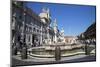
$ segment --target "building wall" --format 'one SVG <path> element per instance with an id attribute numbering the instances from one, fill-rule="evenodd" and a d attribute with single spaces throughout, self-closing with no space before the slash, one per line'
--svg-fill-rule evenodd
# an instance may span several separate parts
<path id="1" fill-rule="evenodd" d="M 43 18 L 39 16 L 29 8 L 28 8 L 23 5 L 25 3 L 21 2 L 15 2 L 17 3 L 13 2 L 12 3 L 12 7 L 13 5 L 12 10 L 12 20 L 11 24 L 12 38 L 13 43 L 17 43 L 21 40 L 22 40 L 28 45 L 38 46 L 43 45 L 44 45 L 44 43 L 48 42 L 48 37 L 49 35 L 49 40 L 50 42 L 53 41 L 54 32 L 52 28 L 50 31 L 50 28 L 48 28 L 50 24 L 50 20 L 49 19 L 51 18 L 44 18 L 45 22 L 45 23 L 40 19 L 44 19 Z M 35 41 L 36 42 L 39 44 L 36 45 Z"/>
<path id="2" fill-rule="evenodd" d="M 69 37 L 65 37 L 65 43 L 68 44 L 72 44 L 77 42 L 77 38 L 76 37 L 68 36 Z"/>

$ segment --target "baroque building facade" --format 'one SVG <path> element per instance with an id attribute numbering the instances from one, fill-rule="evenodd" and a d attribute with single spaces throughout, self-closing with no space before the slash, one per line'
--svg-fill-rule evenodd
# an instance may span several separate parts
<path id="1" fill-rule="evenodd" d="M 57 23 L 56 18 L 53 23 L 53 27 L 50 26 L 51 20 L 50 13 L 48 8 L 43 8 L 41 13 L 39 15 L 37 14 L 31 9 L 24 5 L 26 4 L 22 2 L 18 2 L 14 1 L 13 3 L 12 1 L 12 7 L 13 5 L 12 10 L 12 18 L 11 27 L 12 41 L 13 45 L 15 43 L 17 43 L 21 40 L 27 44 L 28 45 L 35 46 L 33 47 L 38 46 L 49 44 L 50 44 L 58 42 L 59 35 L 60 37 L 61 35 L 59 31 L 57 25 Z"/>
<path id="2" fill-rule="evenodd" d="M 64 39 L 65 37 L 65 42 L 68 44 L 73 44 L 78 43 L 77 40 L 78 38 L 75 36 L 65 36 Z"/>

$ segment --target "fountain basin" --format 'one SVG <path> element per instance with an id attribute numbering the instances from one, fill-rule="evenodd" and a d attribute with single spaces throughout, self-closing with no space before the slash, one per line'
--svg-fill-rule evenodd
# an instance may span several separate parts
<path id="1" fill-rule="evenodd" d="M 37 57 L 48 58 L 55 57 L 55 47 L 58 46 L 60 47 L 61 51 L 61 57 L 70 56 L 78 54 L 85 54 L 85 52 L 80 48 L 83 46 L 78 46 L 77 48 L 74 46 L 58 45 L 46 45 L 44 46 L 31 48 L 31 50 L 29 51 L 31 51 L 30 55 L 33 56 Z"/>

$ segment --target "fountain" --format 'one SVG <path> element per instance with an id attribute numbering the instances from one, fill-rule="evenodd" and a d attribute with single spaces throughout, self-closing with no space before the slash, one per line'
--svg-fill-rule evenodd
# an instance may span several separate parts
<path id="1" fill-rule="evenodd" d="M 54 58 L 56 55 L 55 54 L 60 52 L 61 56 L 60 54 L 61 57 L 72 55 L 72 53 L 74 53 L 78 51 L 76 50 L 80 50 L 81 45 L 79 48 L 80 49 L 73 49 L 76 48 L 71 45 L 73 44 L 69 44 L 65 43 L 64 36 L 64 31 L 63 27 L 62 30 L 61 30 L 59 38 L 61 39 L 61 42 L 59 42 L 57 36 L 58 31 L 57 22 L 55 18 L 53 25 L 54 25 L 53 28 L 54 31 L 53 42 L 49 42 L 51 43 L 47 42 L 52 40 L 48 40 L 50 39 L 49 36 L 49 32 L 48 30 L 47 38 L 48 38 L 46 42 L 48 43 L 45 45 L 43 44 L 42 46 L 38 47 L 34 47 L 28 50 L 30 53 L 30 55 L 34 57 L 35 56 L 36 57 L 49 58 Z M 56 49 L 58 46 L 59 48 L 58 52 L 56 52 L 57 50 Z M 77 46 L 77 48 L 78 48 L 78 47 Z M 58 55 L 59 55 L 59 54 L 58 53 Z"/>
<path id="2" fill-rule="evenodd" d="M 77 54 L 78 51 L 83 51 L 81 48 L 84 46 L 81 45 L 77 47 L 75 47 L 70 44 L 61 43 L 57 43 L 52 45 L 50 44 L 51 45 L 46 45 L 38 47 L 35 47 L 30 50 L 31 51 L 30 55 L 34 57 L 35 56 L 36 57 L 49 58 L 54 58 L 55 56 L 55 50 L 56 52 L 55 48 L 57 47 L 60 47 L 61 55 L 61 57 L 69 56 L 73 54 L 71 53 Z M 84 53 L 85 52 L 83 52 L 83 53 Z"/>

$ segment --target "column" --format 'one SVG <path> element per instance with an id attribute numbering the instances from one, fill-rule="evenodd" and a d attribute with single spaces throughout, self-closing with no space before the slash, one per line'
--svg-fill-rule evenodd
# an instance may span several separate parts
<path id="1" fill-rule="evenodd" d="M 31 36 L 30 34 L 31 38 L 30 36 L 31 45 L 33 45 L 32 40 L 33 42 L 33 37 L 32 39 L 33 33 L 33 27 L 34 29 L 33 24 L 31 21 Z"/>
<path id="2" fill-rule="evenodd" d="M 32 34 L 30 34 L 30 41 L 31 45 L 33 45 L 32 40 Z"/>
<path id="3" fill-rule="evenodd" d="M 57 38 L 56 33 L 55 31 L 55 44 L 57 42 Z"/>
<path id="4" fill-rule="evenodd" d="M 27 46 L 28 44 L 28 34 L 26 34 L 26 40 L 25 38 L 26 41 Z"/>
<path id="5" fill-rule="evenodd" d="M 40 34 L 41 32 L 40 39 L 40 44 L 42 44 L 42 26 L 41 24 L 41 29 Z"/>
<path id="6" fill-rule="evenodd" d="M 50 39 L 49 36 L 49 25 L 48 28 L 48 35 L 47 33 L 48 37 L 48 44 Z"/>
<path id="7" fill-rule="evenodd" d="M 22 27 L 21 37 L 22 36 L 21 38 L 23 42 L 24 40 L 24 32 L 25 28 L 24 30 L 25 26 L 25 12 L 24 14 L 24 21 L 22 21 L 23 26 Z"/>

